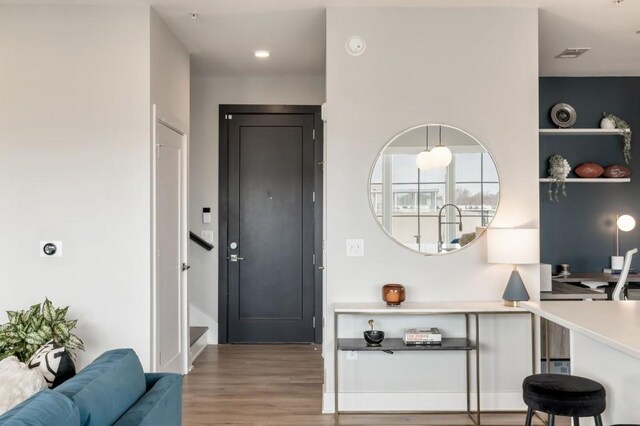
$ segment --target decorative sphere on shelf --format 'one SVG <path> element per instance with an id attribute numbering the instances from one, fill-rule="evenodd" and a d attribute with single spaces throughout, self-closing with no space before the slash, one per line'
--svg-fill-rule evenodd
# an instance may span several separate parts
<path id="1" fill-rule="evenodd" d="M 600 124 L 600 128 L 605 129 L 615 129 L 616 127 L 614 121 L 609 118 L 605 117 L 606 118 L 601 119 Z"/>

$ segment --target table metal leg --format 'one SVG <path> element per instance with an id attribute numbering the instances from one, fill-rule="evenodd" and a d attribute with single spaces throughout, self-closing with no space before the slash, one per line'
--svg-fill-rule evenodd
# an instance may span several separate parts
<path id="1" fill-rule="evenodd" d="M 334 316 L 334 413 L 335 423 L 338 424 L 339 414 L 339 403 L 338 368 L 338 313 L 335 313 Z"/>
<path id="2" fill-rule="evenodd" d="M 550 346 L 549 325 L 549 321 L 541 317 L 541 321 L 544 321 L 545 327 L 545 351 L 546 369 L 546 373 L 549 374 L 551 370 L 550 365 Z"/>
<path id="3" fill-rule="evenodd" d="M 470 351 L 465 351 L 466 360 L 465 364 L 466 376 L 466 399 L 467 415 L 472 419 L 470 404 L 470 394 L 471 390 L 470 386 Z M 469 314 L 465 313 L 465 336 L 468 342 L 469 338 Z"/>
<path id="4" fill-rule="evenodd" d="M 480 345 L 479 322 L 479 316 L 476 312 L 475 316 L 476 322 L 475 326 L 476 340 L 476 398 L 477 422 L 477 426 L 481 425 L 481 416 L 480 393 Z"/>

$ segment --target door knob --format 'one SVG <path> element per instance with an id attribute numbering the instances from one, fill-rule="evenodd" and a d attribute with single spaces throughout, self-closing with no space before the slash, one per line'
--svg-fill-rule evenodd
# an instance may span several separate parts
<path id="1" fill-rule="evenodd" d="M 245 260 L 244 258 L 240 257 L 237 256 L 239 255 L 233 254 L 229 256 L 228 259 L 231 262 L 236 262 L 240 261 Z"/>

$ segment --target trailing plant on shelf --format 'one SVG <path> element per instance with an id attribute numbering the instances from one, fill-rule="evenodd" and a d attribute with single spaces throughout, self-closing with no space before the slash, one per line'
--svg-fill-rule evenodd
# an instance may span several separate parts
<path id="1" fill-rule="evenodd" d="M 604 118 L 612 121 L 616 129 L 626 130 L 623 135 L 624 141 L 624 145 L 623 152 L 625 161 L 628 165 L 631 158 L 631 145 L 632 133 L 631 129 L 629 125 L 626 121 L 615 115 L 604 112 L 603 115 Z"/>
<path id="2" fill-rule="evenodd" d="M 0 326 L 0 360 L 14 355 L 22 362 L 27 362 L 40 347 L 50 341 L 54 341 L 58 345 L 65 347 L 70 354 L 75 358 L 75 350 L 84 350 L 84 345 L 81 339 L 71 332 L 76 326 L 78 320 L 67 320 L 66 317 L 69 307 L 55 308 L 48 298 L 43 303 L 34 305 L 24 311 L 7 311 L 9 322 Z"/>
<path id="3" fill-rule="evenodd" d="M 567 160 L 559 154 L 555 154 L 550 157 L 548 161 L 549 165 L 548 171 L 550 180 L 548 193 L 550 201 L 554 201 L 559 202 L 558 194 L 561 190 L 563 196 L 566 197 L 566 186 L 565 181 L 571 170 L 571 167 Z"/>

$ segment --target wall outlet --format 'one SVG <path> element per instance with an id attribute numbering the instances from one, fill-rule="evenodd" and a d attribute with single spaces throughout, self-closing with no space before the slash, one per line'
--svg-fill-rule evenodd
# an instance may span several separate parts
<path id="1" fill-rule="evenodd" d="M 346 239 L 346 255 L 350 257 L 360 257 L 364 256 L 364 239 Z"/>
<path id="2" fill-rule="evenodd" d="M 40 241 L 39 245 L 39 249 L 40 257 L 62 257 L 62 242 L 60 241 L 44 240 L 46 241 Z"/>
<path id="3" fill-rule="evenodd" d="M 358 359 L 358 355 L 357 351 L 347 351 L 346 354 L 346 359 L 349 360 L 356 360 Z"/>
<path id="4" fill-rule="evenodd" d="M 214 242 L 214 232 L 210 230 L 202 230 L 200 233 L 200 237 L 204 240 L 210 244 L 213 244 Z"/>

